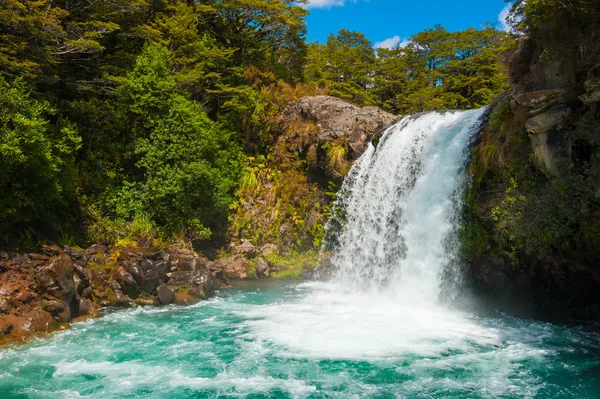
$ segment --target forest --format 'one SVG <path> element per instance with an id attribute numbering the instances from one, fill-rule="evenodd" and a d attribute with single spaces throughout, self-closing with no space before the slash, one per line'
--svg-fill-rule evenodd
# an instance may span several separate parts
<path id="1" fill-rule="evenodd" d="M 228 235 L 228 217 L 237 200 L 257 178 L 251 174 L 257 163 L 273 164 L 279 114 L 290 102 L 305 95 L 328 94 L 358 105 L 373 105 L 398 115 L 445 109 L 472 109 L 487 105 L 509 88 L 506 58 L 520 37 L 540 25 L 540 20 L 560 11 L 560 2 L 544 1 L 515 2 L 512 17 L 517 28 L 510 34 L 491 25 L 453 33 L 438 25 L 412 36 L 407 45 L 376 49 L 362 33 L 343 30 L 331 34 L 325 43 L 307 43 L 304 1 L 278 0 L 95 0 L 0 0 L 0 188 L 0 242 L 5 246 L 34 246 L 48 238 L 64 244 L 102 240 L 112 242 L 141 233 L 168 240 L 178 237 L 195 242 Z"/>

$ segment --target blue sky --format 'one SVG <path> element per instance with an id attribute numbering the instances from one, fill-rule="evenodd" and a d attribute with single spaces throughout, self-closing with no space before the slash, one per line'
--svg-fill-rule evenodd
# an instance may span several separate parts
<path id="1" fill-rule="evenodd" d="M 311 13 L 307 18 L 309 41 L 317 41 L 324 42 L 329 34 L 337 32 L 341 28 L 363 32 L 375 44 L 388 47 L 404 41 L 412 35 L 439 23 L 450 30 L 461 30 L 470 27 L 479 28 L 486 22 L 497 23 L 499 28 L 503 28 L 499 20 L 501 14 L 507 5 L 503 0 L 311 0 L 307 7 Z"/>

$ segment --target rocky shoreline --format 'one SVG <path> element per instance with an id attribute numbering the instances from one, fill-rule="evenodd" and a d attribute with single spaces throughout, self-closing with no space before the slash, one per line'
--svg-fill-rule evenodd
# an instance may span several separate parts
<path id="1" fill-rule="evenodd" d="M 47 245 L 35 252 L 0 252 L 0 343 L 22 341 L 34 335 L 49 333 L 65 328 L 70 322 L 99 316 L 102 308 L 131 308 L 139 306 L 191 305 L 214 296 L 216 290 L 229 288 L 232 281 L 265 278 L 269 276 L 271 265 L 264 257 L 276 250 L 272 244 L 258 248 L 246 241 L 233 247 L 233 254 L 213 261 L 194 251 L 191 245 L 181 243 L 168 246 L 136 245 L 125 247 L 109 247 L 98 242 L 85 249 Z"/>

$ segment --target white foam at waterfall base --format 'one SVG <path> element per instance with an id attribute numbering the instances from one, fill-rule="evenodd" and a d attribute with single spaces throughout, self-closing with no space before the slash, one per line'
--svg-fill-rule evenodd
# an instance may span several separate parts
<path id="1" fill-rule="evenodd" d="M 463 112 L 430 113 L 415 117 L 407 117 L 385 133 L 376 150 L 372 145 L 356 163 L 342 186 L 336 206 L 339 211 L 327 229 L 338 229 L 336 236 L 328 242 L 334 249 L 332 281 L 326 284 L 313 284 L 309 293 L 297 302 L 258 307 L 246 313 L 252 338 L 270 340 L 299 354 L 310 356 L 341 358 L 364 358 L 392 356 L 409 353 L 421 356 L 435 356 L 447 350 L 476 351 L 473 345 L 493 345 L 498 338 L 495 330 L 481 327 L 471 319 L 440 304 L 441 294 L 445 291 L 450 297 L 460 278 L 456 257 L 455 235 L 466 176 L 465 170 L 470 144 L 486 110 Z"/>

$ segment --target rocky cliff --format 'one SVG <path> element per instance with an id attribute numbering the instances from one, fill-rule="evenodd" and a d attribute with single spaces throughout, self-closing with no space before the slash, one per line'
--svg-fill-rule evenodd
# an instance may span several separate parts
<path id="1" fill-rule="evenodd" d="M 512 90 L 496 101 L 489 124 L 483 132 L 473 152 L 472 169 L 474 176 L 474 187 L 466 193 L 466 206 L 461 235 L 463 253 L 469 259 L 475 289 L 494 307 L 521 315 L 557 321 L 578 320 L 600 320 L 600 80 L 597 45 L 580 36 L 570 36 L 569 45 L 552 42 L 552 36 L 546 33 L 523 40 L 510 63 Z"/>
<path id="2" fill-rule="evenodd" d="M 398 117 L 373 107 L 358 107 L 336 98 L 327 96 L 311 96 L 301 98 L 289 104 L 282 114 L 279 125 L 273 127 L 276 139 L 268 157 L 256 158 L 244 177 L 230 219 L 230 231 L 231 243 L 226 250 L 225 258 L 237 256 L 237 263 L 243 262 L 237 252 L 241 244 L 261 247 L 268 243 L 276 249 L 267 256 L 257 258 L 258 262 L 255 266 L 253 252 L 245 257 L 250 276 L 265 274 L 260 269 L 264 258 L 275 276 L 300 275 L 303 263 L 306 267 L 314 266 L 324 233 L 323 227 L 328 218 L 331 201 L 354 160 L 360 156 L 366 148 L 367 143 L 395 122 Z"/>

